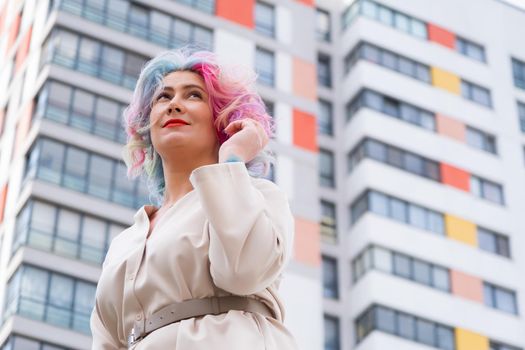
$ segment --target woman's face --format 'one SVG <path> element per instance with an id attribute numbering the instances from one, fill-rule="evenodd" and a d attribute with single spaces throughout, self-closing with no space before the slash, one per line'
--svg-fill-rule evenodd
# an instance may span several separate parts
<path id="1" fill-rule="evenodd" d="M 199 74 L 188 71 L 176 71 L 165 76 L 163 80 L 164 87 L 153 97 L 150 119 L 152 124 L 150 132 L 153 146 L 163 160 L 169 159 L 171 153 L 176 152 L 177 156 L 200 157 L 217 157 L 218 149 L 218 142 L 215 128 L 213 124 L 213 115 L 208 102 L 209 98 L 203 79 Z"/>

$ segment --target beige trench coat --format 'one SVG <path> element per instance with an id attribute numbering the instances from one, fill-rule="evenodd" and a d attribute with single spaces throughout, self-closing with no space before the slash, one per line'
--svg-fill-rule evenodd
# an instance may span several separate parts
<path id="1" fill-rule="evenodd" d="M 156 208 L 147 205 L 140 208 L 134 216 L 134 224 L 115 237 L 111 244 L 105 260 L 96 293 L 96 304 L 91 316 L 91 328 L 93 336 L 93 350 L 127 349 L 127 339 L 135 320 L 140 320 L 169 304 L 189 299 L 231 295 L 248 295 L 266 303 L 277 316 L 277 320 L 248 312 L 233 310 L 223 314 L 192 318 L 168 325 L 153 332 L 131 348 L 135 350 L 248 350 L 280 350 L 297 349 L 294 339 L 283 325 L 284 310 L 277 292 L 280 276 L 291 253 L 294 228 L 293 218 L 285 194 L 269 180 L 251 178 L 242 162 L 208 165 L 195 169 L 190 178 L 194 189 L 179 200 L 160 217 L 148 239 L 149 216 Z"/>

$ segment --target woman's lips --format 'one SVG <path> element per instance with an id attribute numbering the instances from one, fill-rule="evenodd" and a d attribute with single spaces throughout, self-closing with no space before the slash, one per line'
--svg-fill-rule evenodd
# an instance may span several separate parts
<path id="1" fill-rule="evenodd" d="M 168 123 L 165 127 L 167 128 L 171 127 L 184 126 L 189 124 L 178 122 L 171 122 L 173 123 Z"/>

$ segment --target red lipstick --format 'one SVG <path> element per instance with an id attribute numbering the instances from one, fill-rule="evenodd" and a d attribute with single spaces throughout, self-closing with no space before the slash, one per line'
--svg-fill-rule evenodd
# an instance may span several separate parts
<path id="1" fill-rule="evenodd" d="M 172 127 L 179 126 L 188 125 L 190 124 L 181 119 L 170 119 L 162 126 L 165 127 Z"/>

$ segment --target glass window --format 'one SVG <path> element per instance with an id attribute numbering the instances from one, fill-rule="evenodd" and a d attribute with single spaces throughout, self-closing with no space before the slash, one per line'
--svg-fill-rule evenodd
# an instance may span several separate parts
<path id="1" fill-rule="evenodd" d="M 125 164 L 121 162 L 119 162 L 116 167 L 115 182 L 113 192 L 113 201 L 131 207 L 134 205 L 134 181 L 127 179 L 127 168 Z"/>
<path id="2" fill-rule="evenodd" d="M 415 205 L 409 205 L 408 209 L 409 211 L 409 224 L 413 226 L 417 227 L 421 229 L 427 229 L 426 220 L 426 214 L 425 209 Z"/>
<path id="3" fill-rule="evenodd" d="M 381 307 L 377 307 L 375 310 L 375 315 L 376 325 L 377 329 L 388 333 L 395 334 L 395 315 L 393 310 L 388 309 Z"/>
<path id="4" fill-rule="evenodd" d="M 323 239 L 327 239 L 329 241 L 333 243 L 337 240 L 336 217 L 336 211 L 335 204 L 327 201 L 321 200 L 321 232 Z"/>
<path id="5" fill-rule="evenodd" d="M 105 157 L 101 157 L 96 155 L 92 155 L 89 168 L 89 174 L 88 193 L 101 198 L 105 199 L 109 199 L 109 196 L 111 185 L 113 162 Z"/>
<path id="6" fill-rule="evenodd" d="M 385 249 L 377 247 L 373 247 L 373 259 L 374 267 L 379 270 L 386 272 L 392 272 L 392 253 L 389 251 Z"/>
<path id="7" fill-rule="evenodd" d="M 399 57 L 399 59 L 398 63 L 399 67 L 398 68 L 400 73 L 413 77 L 416 77 L 416 65 L 413 61 L 403 57 Z"/>
<path id="8" fill-rule="evenodd" d="M 80 221 L 81 219 L 78 213 L 61 208 L 59 211 L 57 232 L 54 245 L 54 251 L 61 255 L 74 258 L 77 257 L 77 251 L 79 239 Z"/>
<path id="9" fill-rule="evenodd" d="M 370 206 L 370 210 L 375 213 L 380 215 L 387 216 L 388 216 L 388 197 L 383 194 L 376 192 L 370 192 L 369 194 Z"/>
<path id="10" fill-rule="evenodd" d="M 318 124 L 319 132 L 326 135 L 333 135 L 332 110 L 332 105 L 330 102 L 323 100 L 319 100 L 319 111 L 320 111 L 318 120 Z"/>
<path id="11" fill-rule="evenodd" d="M 442 214 L 436 212 L 430 211 L 428 211 L 427 214 L 428 226 L 428 230 L 439 234 L 443 234 L 445 233 L 444 226 L 444 219 Z"/>
<path id="12" fill-rule="evenodd" d="M 484 303 L 486 306 L 493 307 L 495 306 L 494 293 L 494 288 L 492 285 L 485 283 L 483 285 L 483 289 Z"/>
<path id="13" fill-rule="evenodd" d="M 429 67 L 426 66 L 419 63 L 415 63 L 415 73 L 414 77 L 419 80 L 427 83 L 431 83 L 431 76 Z"/>
<path id="14" fill-rule="evenodd" d="M 128 0 L 112 0 L 107 2 L 107 11 L 108 13 L 106 23 L 108 26 L 121 31 L 125 31 L 126 25 L 126 21 L 127 15 L 129 11 L 130 3 Z"/>
<path id="15" fill-rule="evenodd" d="M 388 146 L 387 151 L 387 163 L 391 165 L 400 168 L 404 167 L 403 166 L 403 152 L 400 150 L 396 148 Z"/>
<path id="16" fill-rule="evenodd" d="M 327 11 L 317 8 L 316 11 L 316 31 L 317 39 L 323 41 L 331 41 L 331 32 L 330 26 L 331 24 L 330 15 Z"/>
<path id="17" fill-rule="evenodd" d="M 320 150 L 319 155 L 319 160 L 320 168 L 319 166 L 320 174 L 320 181 L 322 186 L 331 187 L 335 187 L 335 181 L 334 156 L 332 152 L 325 150 Z"/>
<path id="18" fill-rule="evenodd" d="M 431 281 L 432 277 L 431 272 L 431 268 L 430 264 L 427 263 L 419 260 L 414 260 L 413 263 L 414 280 L 417 282 L 427 285 L 431 285 Z"/>
<path id="19" fill-rule="evenodd" d="M 410 18 L 402 13 L 396 12 L 395 15 L 395 27 L 400 30 L 405 32 L 408 33 L 410 32 Z"/>
<path id="20" fill-rule="evenodd" d="M 415 319 L 413 316 L 401 313 L 397 314 L 398 334 L 402 337 L 406 339 L 414 340 L 416 331 L 415 326 Z"/>
<path id="21" fill-rule="evenodd" d="M 518 102 L 518 112 L 520 124 L 520 128 L 522 133 L 525 133 L 525 104 Z"/>
<path id="22" fill-rule="evenodd" d="M 394 14 L 392 10 L 383 6 L 379 6 L 378 17 L 379 21 L 387 25 L 392 26 L 393 26 L 394 22 Z"/>
<path id="23" fill-rule="evenodd" d="M 98 70 L 100 53 L 100 43 L 94 40 L 88 38 L 82 37 L 80 44 L 78 62 L 78 70 L 85 73 L 92 75 L 96 75 Z"/>
<path id="24" fill-rule="evenodd" d="M 450 288 L 449 273 L 447 269 L 435 266 L 434 266 L 432 270 L 432 274 L 433 286 L 444 291 L 450 291 Z"/>
<path id="25" fill-rule="evenodd" d="M 363 97 L 365 97 L 363 99 L 365 106 L 371 108 L 375 110 L 380 111 L 382 110 L 383 102 L 383 97 L 380 95 L 374 92 L 367 90 L 364 93 Z"/>
<path id="26" fill-rule="evenodd" d="M 52 324 L 64 327 L 69 327 L 70 323 L 72 302 L 73 302 L 73 279 L 52 273 L 50 281 L 50 289 L 49 304 L 47 308 L 46 321 Z"/>
<path id="27" fill-rule="evenodd" d="M 423 170 L 424 168 L 424 163 L 422 158 L 416 155 L 410 153 L 406 153 L 404 158 L 405 164 L 404 169 L 415 174 L 420 175 L 425 175 Z"/>
<path id="28" fill-rule="evenodd" d="M 64 173 L 63 184 L 66 187 L 82 192 L 85 190 L 87 170 L 87 166 L 88 156 L 87 152 L 81 150 L 73 147 L 68 147 L 66 151 L 66 156 Z"/>
<path id="29" fill-rule="evenodd" d="M 213 34 L 211 30 L 199 26 L 195 26 L 194 29 L 194 41 L 197 47 L 207 50 L 211 51 L 213 48 Z"/>
<path id="30" fill-rule="evenodd" d="M 319 55 L 318 58 L 317 70 L 318 80 L 320 84 L 321 85 L 325 87 L 331 87 L 331 68 L 330 57 L 323 55 Z"/>
<path id="31" fill-rule="evenodd" d="M 73 103 L 73 108 L 70 121 L 71 125 L 76 128 L 90 132 L 92 128 L 93 122 L 94 103 L 95 99 L 94 95 L 86 92 L 82 90 L 75 90 L 74 94 Z"/>
<path id="32" fill-rule="evenodd" d="M 132 89 L 135 87 L 136 80 L 137 80 L 145 60 L 142 57 L 128 53 L 126 54 L 123 72 L 123 83 L 125 87 Z"/>
<path id="33" fill-rule="evenodd" d="M 121 50 L 107 45 L 102 48 L 101 62 L 100 69 L 100 75 L 103 79 L 111 82 L 115 84 L 119 84 L 122 79 L 122 74 L 124 63 L 124 52 Z"/>
<path id="34" fill-rule="evenodd" d="M 470 179 L 470 191 L 473 195 L 481 197 L 482 191 L 481 187 L 481 183 L 480 179 L 474 176 L 471 176 Z"/>
<path id="35" fill-rule="evenodd" d="M 362 14 L 366 16 L 374 19 L 377 18 L 378 12 L 378 6 L 376 3 L 369 1 L 362 1 L 361 6 L 361 10 Z"/>
<path id="36" fill-rule="evenodd" d="M 150 38 L 153 42 L 162 46 L 168 46 L 169 44 L 171 28 L 171 18 L 167 15 L 157 11 L 150 11 L 150 15 L 151 19 L 150 24 Z"/>
<path id="37" fill-rule="evenodd" d="M 392 116 L 398 118 L 400 114 L 399 105 L 399 101 L 396 100 L 389 97 L 383 97 L 383 101 L 382 112 L 384 113 Z"/>
<path id="38" fill-rule="evenodd" d="M 380 63 L 381 61 L 381 50 L 378 48 L 374 46 L 367 44 L 363 44 L 360 48 L 360 57 L 368 61 L 376 63 Z"/>
<path id="39" fill-rule="evenodd" d="M 176 18 L 173 21 L 172 36 L 173 40 L 172 47 L 176 48 L 184 45 L 191 41 L 192 26 L 189 22 Z"/>
<path id="40" fill-rule="evenodd" d="M 397 64 L 398 62 L 398 57 L 394 54 L 393 53 L 388 51 L 382 50 L 381 59 L 381 65 L 385 67 L 393 70 L 397 70 L 398 68 Z"/>
<path id="41" fill-rule="evenodd" d="M 131 4 L 128 14 L 128 32 L 133 35 L 144 38 L 148 37 L 147 36 L 149 24 L 149 10 L 143 7 L 139 6 L 135 4 Z"/>
<path id="42" fill-rule="evenodd" d="M 22 299 L 19 305 L 18 313 L 23 316 L 26 316 L 33 319 L 42 320 L 44 315 L 44 305 L 46 300 L 49 274 L 41 269 L 25 266 L 23 271 L 23 275 L 20 292 Z"/>
<path id="43" fill-rule="evenodd" d="M 62 170 L 62 165 L 64 161 L 64 146 L 57 142 L 52 141 L 46 139 L 41 141 L 40 157 L 39 158 L 38 178 L 54 183 L 59 184 L 60 182 Z"/>
<path id="44" fill-rule="evenodd" d="M 514 79 L 514 85 L 519 88 L 524 89 L 525 89 L 525 62 L 519 60 L 514 58 L 512 58 L 513 75 Z"/>
<path id="45" fill-rule="evenodd" d="M 368 195 L 364 194 L 357 200 L 352 204 L 351 209 L 351 219 L 352 223 L 355 223 L 368 209 L 368 203 L 367 196 Z"/>
<path id="46" fill-rule="evenodd" d="M 76 59 L 77 52 L 77 48 L 79 39 L 78 35 L 72 33 L 64 30 L 60 30 L 57 34 L 57 46 L 54 57 L 54 62 L 67 67 L 73 67 Z"/>
<path id="47" fill-rule="evenodd" d="M 502 311 L 507 312 L 513 314 L 517 314 L 517 309 L 516 304 L 515 293 L 498 287 L 494 289 L 495 295 L 496 308 Z"/>
<path id="48" fill-rule="evenodd" d="M 262 84 L 273 86 L 274 84 L 275 65 L 273 52 L 259 48 L 256 49 L 255 69 L 258 75 L 258 81 Z"/>
<path id="49" fill-rule="evenodd" d="M 340 339 L 339 328 L 339 320 L 335 317 L 324 315 L 324 350 L 340 350 L 340 344 L 339 337 Z"/>
<path id="50" fill-rule="evenodd" d="M 106 232 L 107 226 L 105 222 L 101 220 L 90 217 L 84 217 L 82 228 L 81 260 L 82 259 L 93 262 L 98 264 L 102 262 L 104 257 L 106 240 Z"/>
<path id="51" fill-rule="evenodd" d="M 49 90 L 49 103 L 46 112 L 45 117 L 58 122 L 63 123 L 67 123 L 68 119 L 69 112 L 69 108 L 71 101 L 72 91 L 71 87 L 65 85 L 60 83 L 55 82 L 51 82 Z"/>
<path id="52" fill-rule="evenodd" d="M 455 348 L 455 342 L 454 333 L 452 329 L 448 327 L 441 326 L 437 326 L 437 345 L 439 349 L 448 350 L 454 350 Z"/>
<path id="53" fill-rule="evenodd" d="M 496 253 L 497 251 L 496 241 L 496 237 L 493 233 L 478 227 L 477 233 L 478 235 L 478 246 L 482 249 L 491 252 Z"/>
<path id="54" fill-rule="evenodd" d="M 105 98 L 99 97 L 96 102 L 95 113 L 95 121 L 94 130 L 95 134 L 106 138 L 112 140 L 115 138 L 116 132 L 120 126 L 119 122 L 120 118 L 120 107 L 118 103 Z"/>
<path id="55" fill-rule="evenodd" d="M 323 294 L 325 298 L 329 298 L 338 299 L 338 282 L 337 261 L 333 258 L 323 257 L 322 261 L 323 265 Z"/>
<path id="56" fill-rule="evenodd" d="M 386 160 L 386 156 L 387 152 L 386 147 L 385 145 L 377 141 L 369 139 L 367 139 L 365 145 L 366 152 L 368 157 L 377 160 L 381 162 L 385 162 Z"/>
<path id="57" fill-rule="evenodd" d="M 267 36 L 272 37 L 275 35 L 275 19 L 274 8 L 273 6 L 263 2 L 257 1 L 255 5 L 255 30 L 260 33 Z"/>
<path id="58" fill-rule="evenodd" d="M 412 18 L 411 23 L 411 32 L 413 35 L 422 39 L 427 39 L 427 31 L 426 24 L 423 22 Z"/>
<path id="59" fill-rule="evenodd" d="M 28 239 L 28 244 L 34 247 L 46 250 L 51 250 L 53 233 L 55 230 L 55 207 L 50 205 L 36 200 L 33 204 L 31 224 L 31 230 Z"/>
<path id="60" fill-rule="evenodd" d="M 508 238 L 501 235 L 497 235 L 497 254 L 507 257 L 510 257 L 510 253 L 509 240 Z"/>
<path id="61" fill-rule="evenodd" d="M 435 328 L 434 324 L 428 321 L 427 321 L 419 319 L 416 321 L 417 339 L 418 341 L 425 344 L 431 345 L 431 346 L 435 345 L 435 333 L 434 335 Z"/>
<path id="62" fill-rule="evenodd" d="M 394 257 L 394 274 L 403 277 L 410 279 L 412 274 L 411 271 L 411 261 L 409 257 L 395 252 Z"/>
<path id="63" fill-rule="evenodd" d="M 407 217 L 407 207 L 406 203 L 398 199 L 394 198 L 390 198 L 390 217 L 395 220 L 403 222 L 408 222 Z"/>
<path id="64" fill-rule="evenodd" d="M 483 187 L 483 198 L 496 203 L 503 204 L 504 200 L 503 199 L 503 195 L 501 186 L 494 183 L 492 183 L 488 181 L 483 181 L 482 185 Z"/>

